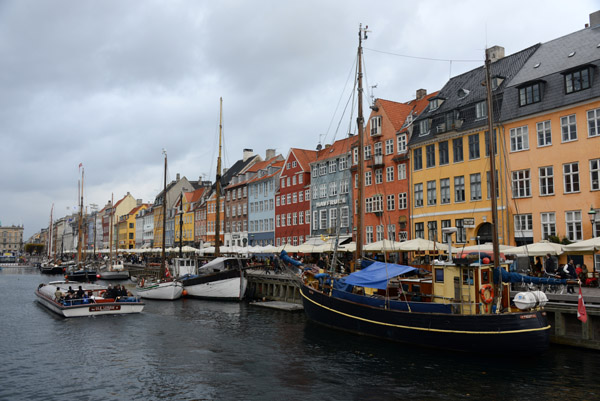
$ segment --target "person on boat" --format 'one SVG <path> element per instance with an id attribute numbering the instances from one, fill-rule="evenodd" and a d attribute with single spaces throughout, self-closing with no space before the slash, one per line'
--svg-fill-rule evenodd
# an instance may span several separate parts
<path id="1" fill-rule="evenodd" d="M 533 266 L 533 274 L 538 277 L 541 277 L 542 275 L 543 265 L 541 260 L 541 256 L 537 256 L 536 258 L 536 262 Z"/>
<path id="2" fill-rule="evenodd" d="M 70 298 L 74 298 L 73 297 L 75 293 L 75 292 L 70 285 L 69 288 L 67 292 L 67 296 Z"/>
<path id="3" fill-rule="evenodd" d="M 57 302 L 61 302 L 64 298 L 64 294 L 62 292 L 59 287 L 57 287 L 55 293 L 54 292 L 55 299 Z"/>
<path id="4" fill-rule="evenodd" d="M 109 284 L 106 291 L 105 292 L 103 296 L 103 298 L 114 298 L 114 292 L 113 288 L 111 284 Z"/>
<path id="5" fill-rule="evenodd" d="M 76 293 L 76 298 L 83 299 L 84 295 L 85 295 L 85 291 L 83 290 L 81 285 L 80 285 Z"/>
<path id="6" fill-rule="evenodd" d="M 576 269 L 574 263 L 572 259 L 570 259 L 567 265 L 564 266 L 563 270 L 566 274 L 565 273 L 565 278 L 570 279 L 575 279 L 577 278 Z M 567 288 L 567 292 L 573 294 L 575 293 L 574 287 L 572 285 L 568 285 Z"/>
<path id="7" fill-rule="evenodd" d="M 554 260 L 550 254 L 549 253 L 546 255 L 545 266 L 545 273 L 549 275 L 554 275 L 556 272 L 556 265 Z"/>

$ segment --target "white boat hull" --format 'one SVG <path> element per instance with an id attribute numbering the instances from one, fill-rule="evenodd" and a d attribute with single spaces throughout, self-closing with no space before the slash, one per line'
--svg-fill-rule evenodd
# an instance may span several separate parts
<path id="1" fill-rule="evenodd" d="M 73 317 L 83 317 L 103 315 L 129 314 L 142 312 L 145 304 L 138 300 L 133 302 L 109 301 L 99 298 L 96 301 L 94 298 L 90 299 L 85 303 L 82 301 L 75 301 L 71 304 L 65 305 L 54 300 L 54 296 L 55 286 L 47 285 L 36 290 L 37 301 L 42 305 L 58 315 L 68 318 Z"/>
<path id="2" fill-rule="evenodd" d="M 243 298 L 245 294 L 247 285 L 247 279 L 244 277 L 236 277 L 232 278 L 187 286 L 185 288 L 188 296 L 206 299 L 223 300 L 239 300 Z"/>
<path id="3" fill-rule="evenodd" d="M 139 296 L 146 299 L 165 300 L 175 300 L 181 297 L 183 292 L 183 286 L 181 282 L 175 281 L 169 281 L 171 282 L 151 283 L 147 283 L 143 286 L 137 286 L 136 291 Z"/>

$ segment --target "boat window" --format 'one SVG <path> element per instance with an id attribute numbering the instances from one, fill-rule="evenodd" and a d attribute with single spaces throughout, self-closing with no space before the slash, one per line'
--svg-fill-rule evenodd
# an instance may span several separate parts
<path id="1" fill-rule="evenodd" d="M 436 268 L 435 271 L 435 281 L 438 282 L 443 283 L 444 281 L 444 270 L 441 268 Z"/>
<path id="2" fill-rule="evenodd" d="M 463 284 L 472 285 L 474 284 L 473 279 L 473 270 L 471 269 L 463 269 L 463 274 L 462 272 L 463 280 Z"/>
<path id="3" fill-rule="evenodd" d="M 489 282 L 489 272 L 487 269 L 486 271 L 482 271 L 482 284 L 490 283 Z"/>

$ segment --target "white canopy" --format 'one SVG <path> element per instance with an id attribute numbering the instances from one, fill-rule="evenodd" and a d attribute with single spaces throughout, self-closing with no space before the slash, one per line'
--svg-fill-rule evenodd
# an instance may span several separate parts
<path id="1" fill-rule="evenodd" d="M 411 240 L 405 241 L 400 243 L 399 251 L 430 251 L 437 250 L 442 252 L 447 250 L 448 246 L 442 243 L 432 241 L 420 238 L 416 238 Z"/>
<path id="2" fill-rule="evenodd" d="M 547 254 L 556 255 L 560 255 L 564 252 L 563 245 L 550 242 L 546 241 L 541 241 L 536 243 L 524 245 L 519 247 L 514 247 L 506 249 L 503 252 L 506 254 L 522 255 L 531 256 L 543 256 Z"/>
<path id="3" fill-rule="evenodd" d="M 389 240 L 385 239 L 380 241 L 379 241 L 368 244 L 364 246 L 364 251 L 393 252 L 399 252 L 401 247 L 403 243 Z"/>
<path id="4" fill-rule="evenodd" d="M 567 253 L 593 253 L 596 251 L 600 251 L 600 237 L 597 237 L 582 241 L 563 246 L 563 250 Z"/>

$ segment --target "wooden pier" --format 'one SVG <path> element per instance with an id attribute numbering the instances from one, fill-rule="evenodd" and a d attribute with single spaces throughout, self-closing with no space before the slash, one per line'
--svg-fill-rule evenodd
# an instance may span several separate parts
<path id="1" fill-rule="evenodd" d="M 268 272 L 260 269 L 248 269 L 246 273 L 248 280 L 247 297 L 251 299 L 258 300 L 279 301 L 297 304 L 302 304 L 301 296 L 298 285 L 294 277 L 291 273 L 275 273 L 272 271 Z"/>

